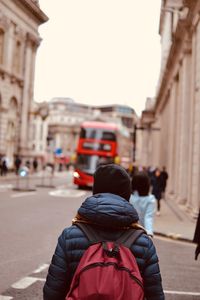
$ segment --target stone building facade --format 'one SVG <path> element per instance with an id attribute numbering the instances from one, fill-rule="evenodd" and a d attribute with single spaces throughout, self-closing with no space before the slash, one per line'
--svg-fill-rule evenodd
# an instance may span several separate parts
<path id="1" fill-rule="evenodd" d="M 153 106 L 143 112 L 141 120 L 142 124 L 152 132 L 144 139 L 144 143 L 151 143 L 151 150 L 148 154 L 148 164 L 161 167 L 165 165 L 169 173 L 168 191 L 168 196 L 175 200 L 194 216 L 198 213 L 200 205 L 200 109 L 200 0 L 166 0 L 162 2 L 160 21 L 160 31 L 162 47 L 162 56 L 160 77 L 155 102 Z M 152 127 L 156 127 L 160 129 L 157 134 L 153 134 Z"/>
<path id="2" fill-rule="evenodd" d="M 0 0 L 0 157 L 4 156 L 8 158 L 9 167 L 13 166 L 14 157 L 17 155 L 27 158 L 30 154 L 30 143 L 29 126 L 31 122 L 33 106 L 33 96 L 34 76 L 36 52 L 40 42 L 40 37 L 38 31 L 39 24 L 40 25 L 48 20 L 47 16 L 40 10 L 38 1 L 28 0 Z"/>

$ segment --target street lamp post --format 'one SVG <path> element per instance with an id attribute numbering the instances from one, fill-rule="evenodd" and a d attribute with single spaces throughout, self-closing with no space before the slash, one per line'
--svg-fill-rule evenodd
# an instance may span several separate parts
<path id="1" fill-rule="evenodd" d="M 53 166 L 49 166 L 51 165 L 49 163 L 48 166 L 44 165 L 43 167 L 41 180 L 41 184 L 36 186 L 41 187 L 53 188 L 55 187 L 52 182 L 53 180 Z M 41 115 L 43 122 L 44 123 L 49 114 L 49 108 L 47 104 L 45 104 L 39 108 L 39 114 Z M 45 151 L 47 151 L 51 142 L 53 139 L 53 137 L 48 134 L 46 138 L 45 136 Z M 45 184 L 45 179 L 46 173 L 47 171 L 49 175 L 50 173 L 49 180 L 49 184 Z M 51 172 L 50 170 L 51 167 Z"/>

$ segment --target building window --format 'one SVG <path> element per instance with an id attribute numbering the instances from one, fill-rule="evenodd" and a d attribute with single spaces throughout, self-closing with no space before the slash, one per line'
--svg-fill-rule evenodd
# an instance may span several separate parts
<path id="1" fill-rule="evenodd" d="M 43 123 L 41 123 L 40 128 L 40 140 L 44 139 L 43 138 Z"/>
<path id="2" fill-rule="evenodd" d="M 3 52 L 4 48 L 4 35 L 5 35 L 3 30 L 0 28 L 0 64 L 3 64 L 3 58 L 4 52 L 3 54 L 4 50 Z"/>
<path id="3" fill-rule="evenodd" d="M 15 97 L 12 97 L 10 101 L 10 110 L 16 114 L 17 113 L 18 105 L 17 101 Z"/>
<path id="4" fill-rule="evenodd" d="M 14 52 L 13 61 L 13 72 L 16 74 L 20 74 L 21 66 L 21 42 L 17 40 L 15 44 Z"/>
<path id="5" fill-rule="evenodd" d="M 14 123 L 11 121 L 9 121 L 7 127 L 7 137 L 9 141 L 13 141 L 15 137 L 16 131 L 16 129 Z"/>

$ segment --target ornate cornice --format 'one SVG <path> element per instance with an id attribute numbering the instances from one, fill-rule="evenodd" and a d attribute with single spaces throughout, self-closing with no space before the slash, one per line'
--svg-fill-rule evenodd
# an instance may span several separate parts
<path id="1" fill-rule="evenodd" d="M 37 48 L 40 44 L 41 40 L 42 39 L 38 37 L 33 35 L 34 34 L 28 33 L 27 32 L 26 39 L 27 44 L 31 44 L 30 45 Z"/>
<path id="2" fill-rule="evenodd" d="M 31 0 L 14 0 L 20 4 L 18 5 L 21 5 L 25 7 L 36 17 L 40 24 L 44 23 L 44 22 L 48 21 L 48 18 L 46 14 L 39 8 L 38 4 Z"/>
<path id="3" fill-rule="evenodd" d="M 11 83 L 12 84 L 13 84 L 17 83 L 20 88 L 22 88 L 24 85 L 24 79 L 14 74 L 12 74 L 3 68 L 3 66 L 0 66 L 0 79 L 4 80 L 6 77 L 9 78 L 9 79 Z"/>

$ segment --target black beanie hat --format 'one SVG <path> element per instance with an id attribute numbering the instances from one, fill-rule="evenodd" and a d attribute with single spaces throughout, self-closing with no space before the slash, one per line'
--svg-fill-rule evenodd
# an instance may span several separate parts
<path id="1" fill-rule="evenodd" d="M 115 194 L 120 196 L 128 201 L 130 197 L 131 193 L 131 183 L 130 178 L 128 174 L 125 169 L 118 165 L 114 164 L 106 164 L 108 165 L 103 165 L 99 166 L 94 174 L 93 194 L 104 193 L 110 193 Z"/>

